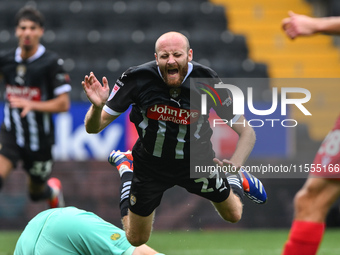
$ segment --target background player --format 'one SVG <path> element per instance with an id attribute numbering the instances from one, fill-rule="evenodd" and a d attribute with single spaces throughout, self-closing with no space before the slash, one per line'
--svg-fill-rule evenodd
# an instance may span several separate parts
<path id="1" fill-rule="evenodd" d="M 223 160 L 215 159 L 210 139 L 212 131 L 208 121 L 208 116 L 199 115 L 192 119 L 184 119 L 179 116 L 191 114 L 191 110 L 200 112 L 201 105 L 192 99 L 201 97 L 200 90 L 190 84 L 190 78 L 210 78 L 216 85 L 220 80 L 215 72 L 210 69 L 192 61 L 193 53 L 188 40 L 184 35 L 176 32 L 170 32 L 162 35 L 155 43 L 155 55 L 156 61 L 149 62 L 139 66 L 130 68 L 117 80 L 109 98 L 109 87 L 107 79 L 103 78 L 103 86 L 96 78 L 93 73 L 86 75 L 82 84 L 87 96 L 92 104 L 85 117 L 85 126 L 88 133 L 98 133 L 114 120 L 132 104 L 132 110 L 130 114 L 130 120 L 135 124 L 139 137 L 132 151 L 134 162 L 134 172 L 121 175 L 122 185 L 131 185 L 130 198 L 125 200 L 127 205 L 122 205 L 122 216 L 126 215 L 129 206 L 128 217 L 125 217 L 123 222 L 127 237 L 132 244 L 138 246 L 148 241 L 151 232 L 155 208 L 159 205 L 164 191 L 175 185 L 183 187 L 190 192 L 209 199 L 213 204 L 222 218 L 227 221 L 238 222 L 241 218 L 243 207 L 242 200 L 244 195 L 240 175 L 235 175 L 227 181 L 225 176 L 220 177 L 217 172 L 213 179 L 209 174 L 195 178 L 190 178 L 190 160 L 195 160 L 195 165 L 213 164 L 213 158 L 218 165 L 231 165 L 238 169 L 243 165 L 253 148 L 255 141 L 255 132 L 249 125 L 234 125 L 233 129 L 239 134 L 239 140 L 235 151 L 230 160 Z M 245 117 L 232 115 L 232 101 L 225 89 L 220 95 L 224 103 L 214 108 L 221 118 L 236 121 L 243 123 Z M 167 111 L 166 121 L 160 119 L 159 111 Z M 262 203 L 266 201 L 266 195 L 262 188 L 262 199 Z M 256 178 L 251 178 L 258 187 L 262 186 Z M 208 109 L 214 106 L 212 99 L 208 104 Z M 190 97 L 192 92 L 194 96 Z"/>
<path id="2" fill-rule="evenodd" d="M 68 76 L 62 68 L 62 61 L 57 54 L 47 50 L 39 43 L 44 31 L 44 19 L 41 13 L 32 7 L 24 7 L 15 15 L 15 33 L 18 40 L 18 48 L 3 52 L 0 56 L 0 73 L 6 86 L 6 99 L 4 111 L 4 121 L 1 127 L 0 136 L 0 189 L 4 180 L 17 165 L 18 161 L 23 160 L 23 166 L 29 177 L 29 194 L 32 201 L 47 200 L 51 207 L 63 206 L 63 199 L 60 180 L 54 178 L 49 179 L 52 169 L 52 158 L 51 149 L 54 142 L 54 125 L 52 121 L 52 113 L 69 111 L 70 101 L 68 93 L 71 89 Z"/>
<path id="3" fill-rule="evenodd" d="M 41 212 L 30 221 L 19 238 L 13 255 L 55 254 L 105 255 L 107 254 L 122 255 L 162 255 L 146 245 L 134 247 L 127 241 L 124 231 L 117 227 L 105 221 L 94 213 L 85 211 L 74 207 L 61 208 L 51 209 Z"/>
<path id="4" fill-rule="evenodd" d="M 330 173 L 319 176 L 315 173 L 311 173 L 304 185 L 296 195 L 294 201 L 294 208 L 295 214 L 290 233 L 289 238 L 284 247 L 283 255 L 309 255 L 316 254 L 324 233 L 326 216 L 332 205 L 340 197 L 340 177 L 339 173 Z M 320 32 L 332 34 L 340 34 L 340 17 L 330 17 L 314 18 L 289 12 L 289 17 L 282 20 L 282 26 L 287 36 L 293 39 L 300 36 L 308 36 Z M 319 164 L 326 167 L 328 166 L 333 167 L 340 164 L 340 115 L 332 130 L 327 136 L 321 145 L 315 157 L 313 164 Z"/>

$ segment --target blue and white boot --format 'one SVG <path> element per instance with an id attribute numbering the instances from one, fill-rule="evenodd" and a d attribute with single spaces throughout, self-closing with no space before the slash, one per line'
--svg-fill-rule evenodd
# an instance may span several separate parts
<path id="1" fill-rule="evenodd" d="M 259 204 L 263 204 L 266 203 L 267 199 L 267 195 L 264 187 L 261 181 L 257 178 L 251 174 L 247 172 L 244 168 L 239 169 L 238 177 L 240 178 L 243 188 L 245 194 L 249 199 L 255 203 Z"/>

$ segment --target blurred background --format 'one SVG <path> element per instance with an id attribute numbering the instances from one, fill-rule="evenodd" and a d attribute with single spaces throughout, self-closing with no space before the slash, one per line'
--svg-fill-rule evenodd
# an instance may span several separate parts
<path id="1" fill-rule="evenodd" d="M 118 189 L 120 183 L 118 173 L 106 160 L 112 149 L 126 150 L 131 148 L 136 138 L 136 133 L 128 118 L 128 112 L 122 115 L 99 135 L 89 135 L 84 131 L 83 120 L 89 104 L 80 84 L 86 74 L 93 71 L 98 78 L 106 75 L 112 88 L 116 79 L 128 68 L 154 59 L 154 42 L 163 32 L 176 31 L 184 33 L 189 39 L 194 53 L 194 60 L 212 68 L 223 78 L 235 78 L 244 92 L 251 85 L 254 89 L 254 102 L 271 106 L 272 87 L 304 87 L 312 93 L 312 99 L 305 105 L 313 116 L 304 116 L 297 107 L 291 107 L 288 118 L 296 119 L 299 124 L 293 128 L 272 128 L 268 126 L 256 129 L 257 143 L 246 165 L 259 165 L 264 164 L 283 165 L 311 163 L 322 140 L 332 127 L 339 112 L 338 98 L 340 90 L 339 81 L 340 73 L 339 38 L 322 35 L 317 35 L 310 38 L 299 38 L 293 41 L 286 38 L 281 28 L 281 20 L 287 16 L 289 11 L 314 16 L 340 16 L 340 0 L 288 0 L 282 1 L 260 0 L 184 0 L 160 1 L 154 0 L 98 1 L 48 0 L 25 1 L 17 0 L 0 0 L 0 50 L 17 46 L 14 30 L 14 14 L 25 5 L 32 5 L 42 12 L 46 19 L 45 34 L 42 41 L 46 48 L 57 52 L 64 61 L 64 66 L 71 78 L 72 91 L 71 95 L 72 105 L 70 112 L 57 115 L 55 119 L 57 133 L 54 151 L 55 161 L 53 175 L 60 178 L 63 184 L 66 204 L 93 211 L 105 219 L 120 226 L 119 194 Z M 166 193 L 156 213 L 155 229 L 175 229 L 282 228 L 289 228 L 293 215 L 293 197 L 304 182 L 304 176 L 295 177 L 265 178 L 258 176 L 264 182 L 269 198 L 268 204 L 259 206 L 245 200 L 244 218 L 237 224 L 224 224 L 208 201 L 190 194 L 179 188 L 174 188 Z M 29 201 L 26 190 L 26 176 L 22 170 L 12 172 L 0 194 L 0 229 L 22 229 L 31 218 L 47 206 L 43 203 L 35 204 Z M 217 152 L 229 156 L 237 140 L 229 128 L 215 129 L 213 139 Z M 328 218 L 328 226 L 340 226 L 339 205 L 337 201 Z M 2 85 L 0 91 L 2 96 L 4 89 Z M 1 110 L 0 119 L 4 116 Z"/>

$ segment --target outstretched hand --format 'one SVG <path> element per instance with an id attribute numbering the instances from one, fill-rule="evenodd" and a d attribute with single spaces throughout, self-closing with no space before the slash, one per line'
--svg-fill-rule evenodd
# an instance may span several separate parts
<path id="1" fill-rule="evenodd" d="M 283 19 L 282 22 L 282 27 L 288 37 L 292 39 L 296 38 L 298 36 L 306 36 L 314 34 L 316 31 L 316 22 L 315 18 L 314 18 L 304 15 L 297 14 L 291 11 L 289 11 L 289 17 Z"/>
<path id="2" fill-rule="evenodd" d="M 103 85 L 101 84 L 95 76 L 93 72 L 91 72 L 89 76 L 87 74 L 85 77 L 83 82 L 82 80 L 82 85 L 85 92 L 89 100 L 95 107 L 102 108 L 105 104 L 109 96 L 109 88 L 108 81 L 106 77 L 103 77 L 102 80 Z"/>

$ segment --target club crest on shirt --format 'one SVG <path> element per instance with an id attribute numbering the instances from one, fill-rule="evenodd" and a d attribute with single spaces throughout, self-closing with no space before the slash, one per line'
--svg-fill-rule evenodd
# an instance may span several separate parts
<path id="1" fill-rule="evenodd" d="M 116 240 L 120 239 L 121 235 L 118 233 L 113 233 L 110 238 L 112 239 L 110 240 Z"/>
<path id="2" fill-rule="evenodd" d="M 26 72 L 26 66 L 22 64 L 19 64 L 17 67 L 16 72 L 18 76 L 23 77 L 25 76 Z"/>
<path id="3" fill-rule="evenodd" d="M 175 99 L 177 99 L 179 96 L 181 92 L 181 89 L 179 88 L 171 88 L 169 91 L 171 97 Z"/>
<path id="4" fill-rule="evenodd" d="M 16 74 L 15 81 L 18 85 L 23 86 L 25 83 L 24 76 L 25 78 L 26 70 L 27 70 L 25 65 L 21 64 L 19 64 L 16 69 Z"/>

